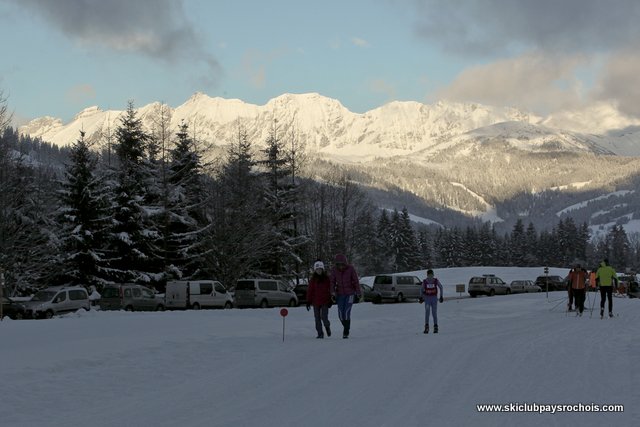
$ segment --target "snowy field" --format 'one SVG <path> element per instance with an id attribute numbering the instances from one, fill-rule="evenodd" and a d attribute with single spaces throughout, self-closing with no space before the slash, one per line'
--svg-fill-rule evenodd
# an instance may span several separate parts
<path id="1" fill-rule="evenodd" d="M 440 334 L 422 334 L 424 309 L 417 303 L 375 305 L 365 303 L 354 306 L 351 336 L 347 341 L 338 336 L 341 329 L 335 307 L 329 312 L 335 336 L 317 341 L 312 314 L 303 307 L 289 309 L 284 343 L 279 309 L 256 309 L 137 313 L 88 311 L 47 320 L 3 321 L 0 325 L 0 426 L 492 426 L 636 426 L 640 415 L 640 379 L 639 300 L 613 299 L 617 318 L 600 320 L 597 309 L 580 317 L 564 312 L 565 292 L 552 292 L 547 300 L 545 293 L 446 300 L 439 308 Z M 477 404 L 508 404 L 512 403 L 547 405 L 571 404 L 624 404 L 624 413 L 565 412 L 561 413 L 479 413 Z M 470 276 L 490 270 L 507 281 L 517 278 L 533 279 L 542 269 L 466 269 L 436 270 L 447 285 L 445 295 L 455 296 L 450 285 L 467 282 Z"/>

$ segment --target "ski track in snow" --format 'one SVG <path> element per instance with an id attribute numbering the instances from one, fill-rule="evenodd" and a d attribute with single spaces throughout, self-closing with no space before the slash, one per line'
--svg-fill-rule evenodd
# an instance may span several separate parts
<path id="1" fill-rule="evenodd" d="M 335 306 L 329 311 L 334 336 L 316 341 L 312 314 L 303 307 L 289 309 L 284 343 L 279 309 L 257 309 L 152 313 L 94 312 L 71 315 L 47 321 L 11 321 L 0 323 L 0 375 L 4 391 L 0 406 L 4 426 L 61 426 L 76 425 L 105 426 L 250 426 L 267 425 L 290 426 L 452 426 L 463 425 L 486 426 L 625 426 L 637 421 L 639 397 L 637 363 L 640 350 L 637 334 L 639 300 L 614 299 L 614 309 L 621 317 L 600 320 L 598 294 L 592 318 L 587 310 L 582 318 L 564 312 L 563 292 L 552 292 L 547 300 L 545 293 L 449 300 L 439 306 L 440 334 L 423 334 L 424 307 L 416 303 L 354 306 L 351 339 L 343 340 Z M 475 404 L 510 402 L 548 404 L 625 404 L 625 413 L 571 413 L 476 413 Z"/>

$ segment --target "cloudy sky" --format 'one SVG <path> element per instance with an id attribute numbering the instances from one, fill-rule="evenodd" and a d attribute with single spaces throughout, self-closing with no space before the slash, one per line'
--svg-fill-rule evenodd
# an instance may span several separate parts
<path id="1" fill-rule="evenodd" d="M 95 104 L 104 109 L 124 109 L 129 98 L 139 106 L 159 100 L 177 107 L 197 91 L 261 105 L 283 93 L 315 92 L 336 99 L 353 112 L 364 112 L 394 100 L 413 100 L 430 104 L 438 100 L 468 101 L 500 106 L 516 106 L 541 114 L 584 107 L 596 102 L 612 102 L 625 114 L 640 118 L 640 0 L 325 0 L 321 1 L 287 0 L 0 0 L 0 40 L 4 40 L 0 69 L 0 88 L 19 121 L 47 115 L 69 120 L 81 109 Z"/>

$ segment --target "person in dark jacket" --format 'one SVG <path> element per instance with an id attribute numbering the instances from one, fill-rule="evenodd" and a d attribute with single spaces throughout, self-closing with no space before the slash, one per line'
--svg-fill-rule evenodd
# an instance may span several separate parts
<path id="1" fill-rule="evenodd" d="M 343 326 L 343 338 L 349 338 L 351 322 L 351 310 L 354 302 L 358 302 L 361 296 L 361 290 L 358 277 L 354 267 L 348 263 L 344 254 L 337 254 L 334 261 L 335 265 L 331 272 L 330 281 L 332 298 L 337 302 L 339 318 Z"/>
<path id="2" fill-rule="evenodd" d="M 325 270 L 324 262 L 320 261 L 315 261 L 313 268 L 313 274 L 309 281 L 309 285 L 307 291 L 307 311 L 313 306 L 317 336 L 316 338 L 320 339 L 324 338 L 323 327 L 323 323 L 326 330 L 326 334 L 329 338 L 331 335 L 330 322 L 328 318 L 328 312 L 331 304 L 330 280 Z"/>

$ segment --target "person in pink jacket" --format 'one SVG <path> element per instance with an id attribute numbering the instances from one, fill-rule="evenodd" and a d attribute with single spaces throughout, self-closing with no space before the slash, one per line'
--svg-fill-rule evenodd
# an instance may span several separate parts
<path id="1" fill-rule="evenodd" d="M 307 291 L 307 311 L 313 306 L 317 336 L 316 338 L 320 339 L 324 338 L 323 327 L 323 323 L 326 330 L 327 337 L 331 336 L 330 322 L 328 318 L 328 312 L 331 305 L 330 279 L 325 270 L 324 262 L 318 260 L 314 263 L 312 276 L 309 281 L 309 285 Z"/>
<path id="2" fill-rule="evenodd" d="M 343 326 L 343 338 L 349 338 L 351 322 L 351 310 L 354 302 L 358 302 L 361 296 L 361 290 L 358 276 L 353 266 L 347 263 L 345 255 L 341 254 L 337 254 L 334 261 L 334 267 L 331 272 L 330 277 L 330 281 L 332 298 L 337 302 L 339 318 Z"/>

